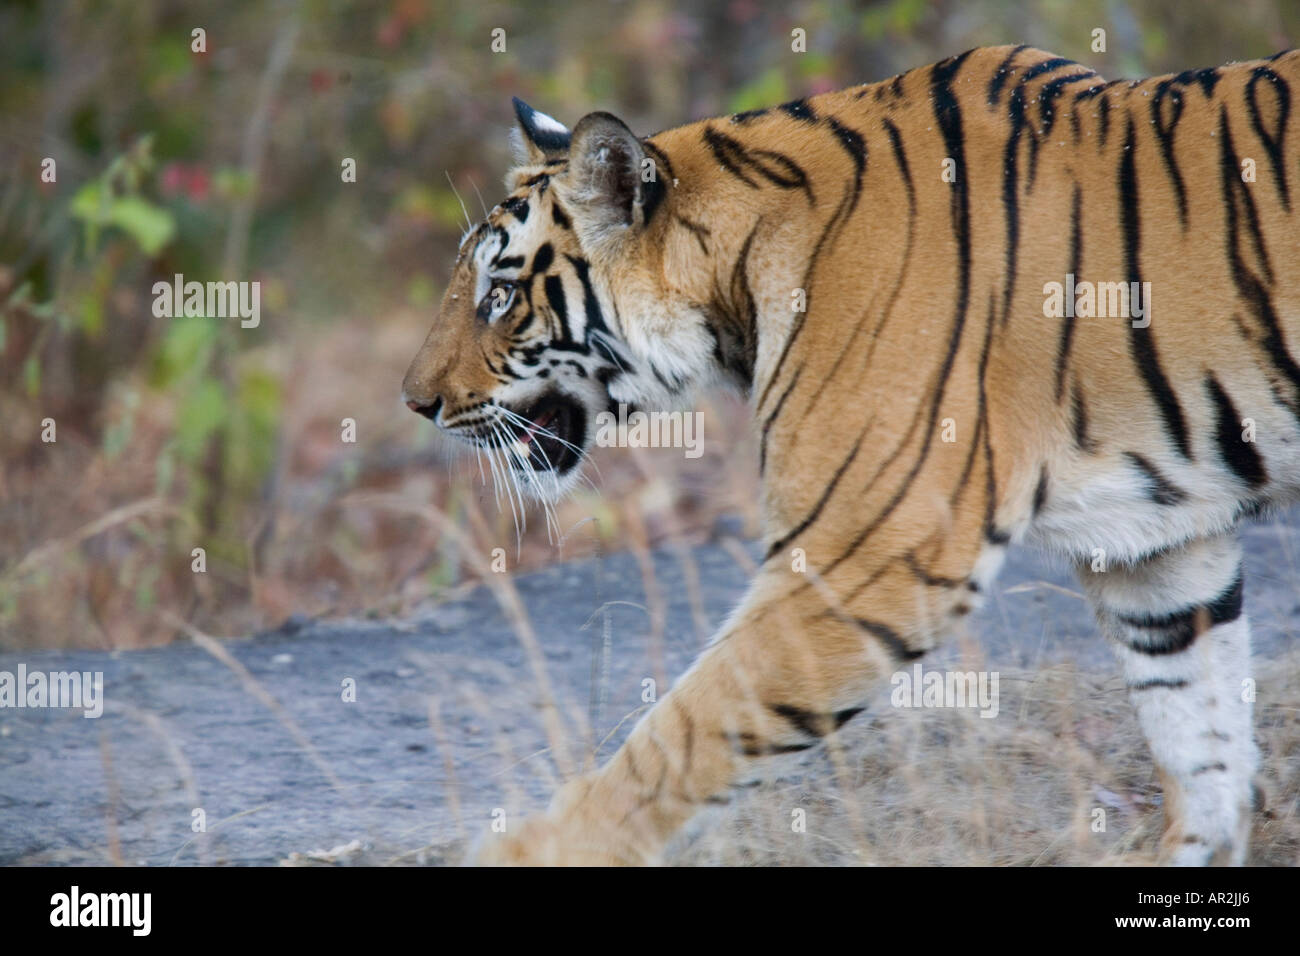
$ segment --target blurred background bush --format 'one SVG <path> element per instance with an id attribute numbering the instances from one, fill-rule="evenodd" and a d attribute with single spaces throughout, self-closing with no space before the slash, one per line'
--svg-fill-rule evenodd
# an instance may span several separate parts
<path id="1" fill-rule="evenodd" d="M 593 485 L 559 510 L 565 541 L 550 541 L 538 514 L 516 550 L 514 529 L 470 459 L 460 463 L 398 399 L 400 377 L 425 333 L 465 222 L 453 183 L 475 219 L 500 196 L 513 94 L 571 124 L 591 108 L 615 111 L 641 132 L 880 78 L 977 45 L 1026 42 L 1087 63 L 1113 79 L 1267 55 L 1296 42 L 1300 5 L 1288 0 L 1130 2 L 1126 0 L 791 2 L 423 2 L 179 3 L 162 0 L 34 1 L 0 5 L 0 647 L 139 646 L 172 640 L 181 619 L 213 634 L 245 634 L 296 613 L 393 613 L 470 584 L 484 571 L 440 521 L 464 527 L 479 548 L 506 547 L 512 568 L 619 547 L 757 533 L 755 466 L 742 402 L 720 395 L 705 400 L 705 456 L 691 462 L 672 449 L 597 453 Z M 255 280 L 261 283 L 261 326 L 243 330 L 236 319 L 154 317 L 151 286 L 180 272 L 188 280 Z M 791 53 L 790 30 L 807 30 L 807 53 Z M 1090 51 L 1095 27 L 1107 29 L 1107 53 Z M 192 549 L 206 549 L 207 572 L 193 573 Z M 341 441 L 342 419 L 356 420 L 356 443 Z M 57 442 L 42 442 L 43 420 L 54 419 Z M 505 30 L 506 51 L 491 51 L 493 29 Z M 340 176 L 346 158 L 356 160 L 356 182 Z M 55 182 L 41 179 L 45 159 L 54 159 Z"/>

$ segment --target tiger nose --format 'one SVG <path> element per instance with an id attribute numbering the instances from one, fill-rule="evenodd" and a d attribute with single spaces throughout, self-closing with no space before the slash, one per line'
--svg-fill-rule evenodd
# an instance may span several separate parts
<path id="1" fill-rule="evenodd" d="M 437 397 L 432 402 L 426 403 L 411 399 L 406 399 L 405 404 L 412 411 L 430 420 L 434 420 L 441 405 L 441 397 Z"/>

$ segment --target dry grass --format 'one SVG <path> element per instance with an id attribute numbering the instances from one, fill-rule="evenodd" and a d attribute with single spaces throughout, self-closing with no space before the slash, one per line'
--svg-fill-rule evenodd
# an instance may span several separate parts
<path id="1" fill-rule="evenodd" d="M 1002 713 L 995 719 L 982 719 L 971 710 L 894 711 L 840 740 L 841 757 L 816 760 L 803 776 L 773 783 L 741 800 L 728 818 L 708 829 L 671 860 L 679 864 L 842 865 L 1153 865 L 1162 825 L 1161 797 L 1148 753 L 1119 679 L 1101 680 L 1060 665 L 1035 672 L 1002 673 Z M 1300 817 L 1296 816 L 1300 779 L 1300 692 L 1296 691 L 1300 652 L 1282 662 L 1289 675 L 1290 696 L 1258 707 L 1257 734 L 1265 755 L 1263 776 L 1272 806 L 1256 816 L 1250 863 L 1264 865 L 1300 864 Z M 807 833 L 791 832 L 792 808 L 807 809 Z M 1093 832 L 1094 810 L 1105 811 L 1105 832 Z"/>
<path id="2" fill-rule="evenodd" d="M 902 710 L 890 708 L 885 694 L 822 749 L 769 765 L 769 774 L 756 786 L 736 790 L 730 806 L 703 811 L 669 848 L 663 861 L 671 865 L 902 865 L 913 866 L 1154 865 L 1163 821 L 1160 790 L 1121 680 L 1081 673 L 1068 664 L 1002 674 L 999 716 L 985 720 L 972 710 Z M 1261 781 L 1268 807 L 1255 815 L 1250 865 L 1300 865 L 1300 650 L 1268 663 L 1268 685 L 1283 689 L 1280 696 L 1258 701 L 1255 726 L 1263 755 Z M 464 860 L 464 841 L 413 850 L 410 858 L 455 863 Z M 794 810 L 804 810 L 806 830 L 794 832 Z M 1092 829 L 1097 808 L 1105 812 L 1105 832 Z M 511 771 L 518 777 L 535 772 L 519 764 Z"/>
<path id="3" fill-rule="evenodd" d="M 44 445 L 35 429 L 5 434 L 5 468 L 0 471 L 0 648 L 70 647 L 129 648 L 168 643 L 181 633 L 176 617 L 213 634 L 246 634 L 277 625 L 289 616 L 394 615 L 491 576 L 487 567 L 463 561 L 451 536 L 405 515 L 367 505 L 379 493 L 434 507 L 464 528 L 481 519 L 484 546 L 505 548 L 511 569 L 523 571 L 605 550 L 707 540 L 722 516 L 731 516 L 749 535 L 757 532 L 756 460 L 742 402 L 724 395 L 702 401 L 706 454 L 691 461 L 674 449 L 595 449 L 592 484 L 557 507 L 559 525 L 566 533 L 596 518 L 595 529 L 556 542 L 536 512 L 521 539 L 481 478 L 476 460 L 401 405 L 398 394 L 402 374 L 427 330 L 428 315 L 406 310 L 380 322 L 305 326 L 249 357 L 284 383 L 283 420 L 276 471 L 236 532 L 246 545 L 236 560 L 209 554 L 206 576 L 190 571 L 190 548 L 206 543 L 203 531 L 186 507 L 187 486 L 181 479 L 164 489 L 158 485 L 157 459 L 175 429 L 174 399 L 151 391 L 142 380 L 121 382 L 116 400 L 82 415 L 0 389 L 0 418 L 37 423 L 48 413 L 58 420 L 58 443 Z M 97 436 L 130 417 L 131 435 L 127 450 L 110 456 Z M 357 443 L 343 443 L 339 423 L 346 417 L 357 420 Z M 137 395 L 129 410 L 124 395 Z"/>

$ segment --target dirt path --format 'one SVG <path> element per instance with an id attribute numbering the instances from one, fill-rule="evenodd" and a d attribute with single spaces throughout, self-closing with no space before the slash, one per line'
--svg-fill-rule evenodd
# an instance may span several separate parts
<path id="1" fill-rule="evenodd" d="M 491 592 L 483 588 L 405 621 L 296 622 L 278 631 L 223 645 L 236 668 L 191 641 L 148 651 L 0 654 L 0 671 L 103 671 L 106 707 L 100 719 L 83 719 L 79 710 L 0 709 L 0 863 L 272 864 L 320 849 L 337 862 L 437 862 L 458 860 L 467 833 L 479 830 L 497 806 L 511 813 L 538 806 L 554 782 L 546 745 L 544 700 L 526 649 Z M 687 663 L 742 591 L 747 577 L 733 544 L 699 547 L 686 562 L 673 552 L 656 554 L 649 609 L 640 566 L 630 554 L 565 565 L 513 581 L 533 625 L 562 720 L 570 729 L 594 724 L 610 737 L 600 751 L 606 755 L 632 721 L 618 722 L 641 706 L 644 680 L 658 677 L 660 691 Z M 1034 668 L 1044 662 L 1074 658 L 1080 670 L 1110 674 L 1112 661 L 1068 575 L 1018 551 L 999 580 L 997 596 L 972 624 L 990 669 Z M 1273 656 L 1300 631 L 1300 513 L 1248 529 L 1247 607 L 1255 621 L 1257 656 Z M 191 830 L 196 807 L 204 811 L 206 834 Z M 355 680 L 356 702 L 342 700 L 347 679 Z M 598 652 L 608 635 L 607 671 Z M 593 699 L 592 687 L 604 688 L 604 700 Z"/>

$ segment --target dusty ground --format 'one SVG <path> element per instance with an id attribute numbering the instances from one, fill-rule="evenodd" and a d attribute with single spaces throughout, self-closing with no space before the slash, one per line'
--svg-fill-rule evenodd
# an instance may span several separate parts
<path id="1" fill-rule="evenodd" d="M 293 621 L 276 632 L 220 644 L 202 638 L 163 648 L 115 653 L 42 651 L 0 655 L 0 670 L 102 670 L 106 709 L 98 721 L 60 710 L 0 710 L 0 863 L 454 863 L 498 807 L 513 815 L 542 805 L 558 774 L 541 715 L 549 694 L 561 711 L 569 759 L 583 760 L 597 727 L 604 759 L 638 713 L 645 678 L 667 687 L 743 590 L 749 550 L 733 538 L 688 553 L 656 552 L 652 570 L 628 553 L 559 566 L 511 582 L 536 638 L 510 610 L 510 591 L 481 588 L 402 621 Z M 1150 862 L 1160 823 L 1160 795 L 1115 668 L 1070 576 L 1023 552 L 1014 554 L 988 607 L 927 666 L 999 671 L 1001 700 L 995 720 L 968 710 L 906 711 L 890 707 L 887 687 L 829 749 L 774 767 L 769 782 L 702 816 L 671 848 L 669 863 L 1049 864 Z M 1252 863 L 1295 865 L 1300 858 L 1300 543 L 1300 514 L 1248 529 L 1247 607 L 1254 620 L 1259 696 L 1257 719 L 1271 806 L 1257 817 Z M 1096 808 L 1104 810 L 1105 833 L 1090 829 Z M 341 699 L 348 678 L 356 682 L 356 702 Z M 196 807 L 202 809 L 207 832 L 192 830 Z M 805 832 L 792 831 L 795 810 L 804 810 Z"/>

